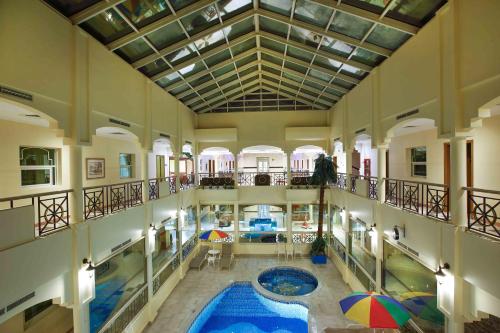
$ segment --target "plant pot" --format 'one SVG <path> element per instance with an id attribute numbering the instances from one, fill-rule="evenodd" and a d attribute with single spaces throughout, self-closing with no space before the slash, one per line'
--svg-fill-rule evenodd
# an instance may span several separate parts
<path id="1" fill-rule="evenodd" d="M 313 264 L 326 264 L 327 260 L 327 256 L 325 255 L 314 255 L 311 257 Z"/>

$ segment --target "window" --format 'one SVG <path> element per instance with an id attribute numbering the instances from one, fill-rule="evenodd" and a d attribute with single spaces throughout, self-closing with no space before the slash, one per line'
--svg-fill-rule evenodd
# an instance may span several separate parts
<path id="1" fill-rule="evenodd" d="M 415 148 L 411 148 L 411 175 L 414 176 L 422 177 L 426 177 L 427 172 L 426 159 L 426 147 L 417 147 Z"/>
<path id="2" fill-rule="evenodd" d="M 177 223 L 177 219 L 170 219 L 162 225 L 157 231 L 155 235 L 155 248 L 152 252 L 153 275 L 156 275 L 170 259 L 176 255 L 178 251 L 178 242 Z"/>
<path id="3" fill-rule="evenodd" d="M 257 172 L 260 173 L 265 173 L 269 171 L 269 158 L 265 157 L 258 157 L 257 160 Z"/>
<path id="4" fill-rule="evenodd" d="M 120 178 L 132 178 L 133 176 L 133 155 L 131 154 L 124 153 L 120 153 L 119 157 L 120 171 Z"/>
<path id="5" fill-rule="evenodd" d="M 56 167 L 56 150 L 54 149 L 27 147 L 20 147 L 21 184 L 22 186 L 39 185 L 55 185 L 56 179 L 55 175 Z"/>

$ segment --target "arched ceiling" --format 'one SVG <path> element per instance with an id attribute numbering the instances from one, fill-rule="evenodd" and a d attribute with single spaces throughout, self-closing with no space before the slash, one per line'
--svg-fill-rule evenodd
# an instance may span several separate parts
<path id="1" fill-rule="evenodd" d="M 92 35 L 107 47 L 197 113 L 272 110 L 327 110 L 421 28 L 446 1 L 438 0 L 199 0 L 44 0 Z"/>

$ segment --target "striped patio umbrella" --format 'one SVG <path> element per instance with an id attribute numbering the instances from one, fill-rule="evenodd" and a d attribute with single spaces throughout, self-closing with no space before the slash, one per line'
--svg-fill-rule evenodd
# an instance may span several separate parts
<path id="1" fill-rule="evenodd" d="M 345 316 L 349 319 L 357 322 L 369 328 L 398 328 L 406 323 L 410 318 L 409 314 L 402 304 L 388 296 L 382 295 L 372 292 L 355 292 L 339 302 Z"/>
<path id="2" fill-rule="evenodd" d="M 437 299 L 436 295 L 430 293 L 424 292 L 407 292 L 400 295 L 400 299 L 402 304 L 412 313 L 416 316 L 422 319 L 438 324 L 444 324 L 444 315 L 438 310 L 437 305 Z"/>
<path id="3" fill-rule="evenodd" d="M 200 240 L 204 240 L 211 241 L 223 239 L 228 237 L 230 236 L 226 233 L 222 231 L 218 230 L 210 230 L 202 233 L 199 237 Z"/>

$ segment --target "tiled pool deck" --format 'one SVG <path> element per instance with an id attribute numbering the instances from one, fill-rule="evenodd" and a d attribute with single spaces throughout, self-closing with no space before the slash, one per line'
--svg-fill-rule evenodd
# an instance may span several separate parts
<path id="1" fill-rule="evenodd" d="M 338 302 L 352 291 L 343 281 L 340 274 L 330 261 L 325 265 L 313 265 L 309 259 L 298 259 L 286 262 L 282 259 L 278 262 L 277 258 L 267 257 L 236 257 L 231 270 L 220 270 L 205 266 L 201 271 L 195 270 L 190 270 L 161 307 L 155 320 L 150 326 L 146 328 L 145 333 L 184 333 L 198 313 L 211 298 L 233 281 L 252 281 L 255 285 L 258 274 L 271 267 L 282 265 L 300 267 L 313 273 L 319 281 L 318 288 L 312 293 L 306 296 L 290 297 L 280 297 L 267 291 L 261 287 L 257 290 L 276 299 L 297 300 L 309 305 L 309 333 L 321 333 L 326 327 L 345 328 L 351 322 L 344 318 Z"/>

